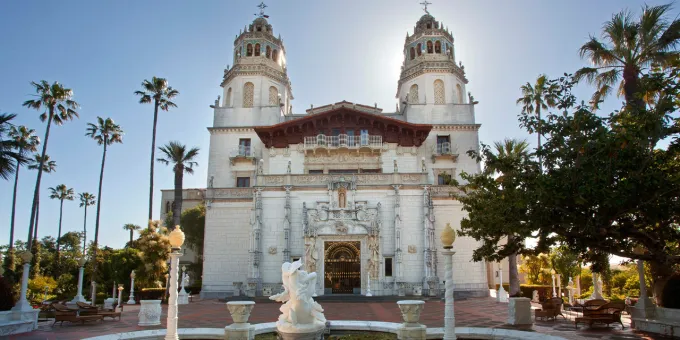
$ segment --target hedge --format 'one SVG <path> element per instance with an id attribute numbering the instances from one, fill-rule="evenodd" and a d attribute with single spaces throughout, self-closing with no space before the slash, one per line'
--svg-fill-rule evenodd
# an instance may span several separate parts
<path id="1" fill-rule="evenodd" d="M 520 284 L 520 296 L 530 298 L 530 300 L 533 296 L 533 291 L 537 289 L 539 296 L 539 301 L 542 301 L 551 297 L 552 297 L 552 286 L 546 285 L 540 285 Z M 503 286 L 505 290 L 509 293 L 509 284 L 504 283 Z M 495 284 L 496 291 L 499 289 L 499 284 Z"/>
<path id="2" fill-rule="evenodd" d="M 137 300 L 158 300 L 162 299 L 163 295 L 165 294 L 166 290 L 165 288 L 142 288 L 140 292 L 136 295 Z"/>

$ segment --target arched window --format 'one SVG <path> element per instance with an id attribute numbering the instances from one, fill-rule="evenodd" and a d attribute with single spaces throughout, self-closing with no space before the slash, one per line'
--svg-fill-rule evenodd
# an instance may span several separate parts
<path id="1" fill-rule="evenodd" d="M 243 107 L 246 108 L 251 108 L 253 107 L 254 99 L 254 84 L 250 82 L 246 82 L 244 86 L 243 91 Z"/>
<path id="2" fill-rule="evenodd" d="M 417 54 L 419 57 L 422 53 L 422 45 L 420 42 L 417 46 Z"/>
<path id="3" fill-rule="evenodd" d="M 278 90 L 276 87 L 272 86 L 269 89 L 269 105 L 275 105 L 279 104 L 278 101 L 278 94 L 279 96 Z"/>
<path id="4" fill-rule="evenodd" d="M 266 46 L 266 58 L 269 58 L 267 59 L 271 58 L 271 48 L 270 46 Z"/>
<path id="5" fill-rule="evenodd" d="M 438 79 L 434 81 L 434 92 L 435 104 L 445 104 L 445 89 L 444 82 L 440 79 Z"/>
<path id="6" fill-rule="evenodd" d="M 433 46 L 432 41 L 427 41 L 427 53 L 431 54 L 432 52 L 433 54 Z"/>
<path id="7" fill-rule="evenodd" d="M 463 96 L 463 92 L 462 88 L 458 83 L 456 86 L 456 93 L 458 100 L 458 104 L 464 104 Z"/>
<path id="8" fill-rule="evenodd" d="M 435 44 L 435 53 L 439 53 L 440 55 L 441 51 L 441 43 L 440 41 L 436 41 Z"/>
<path id="9" fill-rule="evenodd" d="M 410 58 L 411 60 L 415 59 L 415 50 L 412 46 L 410 49 Z"/>
<path id="10" fill-rule="evenodd" d="M 252 44 L 248 44 L 247 47 L 247 54 L 246 54 L 248 57 L 253 56 L 253 48 Z"/>
<path id="11" fill-rule="evenodd" d="M 231 105 L 232 89 L 230 88 L 228 88 L 227 94 L 225 100 L 225 105 L 226 107 L 230 107 Z"/>
<path id="12" fill-rule="evenodd" d="M 414 84 L 410 87 L 408 98 L 408 102 L 411 103 L 417 103 L 419 102 L 418 85 Z"/>
<path id="13" fill-rule="evenodd" d="M 278 62 L 278 50 L 274 49 L 272 53 L 272 57 L 273 61 Z"/>
<path id="14" fill-rule="evenodd" d="M 261 50 L 260 44 L 258 43 L 254 45 L 256 46 L 255 47 L 254 56 L 260 56 Z"/>

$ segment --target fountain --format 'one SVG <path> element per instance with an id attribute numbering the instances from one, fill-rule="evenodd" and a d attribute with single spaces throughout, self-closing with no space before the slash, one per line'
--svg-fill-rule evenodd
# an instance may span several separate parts
<path id="1" fill-rule="evenodd" d="M 269 299 L 284 303 L 280 309 L 282 313 L 276 323 L 277 332 L 281 340 L 318 340 L 323 339 L 323 335 L 325 328 L 326 320 L 320 305 L 314 301 L 313 297 L 317 276 L 315 272 L 309 273 L 303 270 L 297 270 L 303 265 L 299 260 L 292 263 L 286 262 L 282 265 L 282 279 L 284 291 L 280 293 L 272 296 Z"/>

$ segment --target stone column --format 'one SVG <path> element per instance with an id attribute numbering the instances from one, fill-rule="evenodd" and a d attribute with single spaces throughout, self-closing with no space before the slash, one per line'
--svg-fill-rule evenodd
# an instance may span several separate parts
<path id="1" fill-rule="evenodd" d="M 556 297 L 557 296 L 556 292 L 555 281 L 555 272 L 553 269 L 551 273 L 552 291 L 552 297 Z"/>
<path id="2" fill-rule="evenodd" d="M 91 303 L 93 306 L 96 305 L 96 283 L 93 279 L 93 281 L 91 281 Z"/>
<path id="3" fill-rule="evenodd" d="M 397 303 L 401 312 L 404 323 L 397 328 L 397 336 L 399 340 L 426 340 L 426 326 L 419 323 L 420 314 L 424 307 L 425 302 L 418 300 L 397 301 Z"/>
<path id="4" fill-rule="evenodd" d="M 558 292 L 557 297 L 562 297 L 561 282 L 561 274 L 557 274 L 556 273 L 557 294 Z"/>
<path id="5" fill-rule="evenodd" d="M 167 330 L 165 340 L 178 340 L 177 327 L 178 320 L 177 313 L 178 308 L 177 303 L 178 289 L 177 285 L 178 281 L 179 258 L 182 254 L 178 251 L 172 251 L 170 254 L 171 259 L 170 278 L 170 290 L 168 303 L 167 326 Z"/>
<path id="6" fill-rule="evenodd" d="M 428 290 L 428 295 L 432 295 L 431 290 L 436 291 L 436 287 L 430 287 L 431 283 L 438 283 L 438 279 L 436 276 L 436 255 L 434 231 L 434 225 L 435 219 L 433 203 L 431 197 L 430 187 L 424 185 L 423 190 L 423 253 L 423 262 L 424 268 L 423 287 Z"/>
<path id="7" fill-rule="evenodd" d="M 124 289 L 123 286 L 123 284 L 119 284 L 118 287 L 118 307 L 122 307 L 122 293 Z M 115 308 L 114 309 L 115 311 Z"/>
<path id="8" fill-rule="evenodd" d="M 253 331 L 254 327 L 249 324 L 248 321 L 250 314 L 256 303 L 252 301 L 231 301 L 226 304 L 234 323 L 225 328 L 225 340 L 252 340 L 254 337 Z"/>
<path id="9" fill-rule="evenodd" d="M 455 330 L 454 298 L 454 293 L 453 274 L 452 267 L 454 251 L 447 249 L 443 251 L 445 266 L 445 315 L 444 319 L 445 323 L 443 340 L 452 340 L 456 339 Z"/>
<path id="10" fill-rule="evenodd" d="M 136 275 L 134 271 L 135 270 L 133 270 L 130 275 L 131 281 L 131 288 L 129 300 L 128 299 L 127 304 L 135 304 L 136 302 L 134 298 L 134 280 Z"/>
<path id="11" fill-rule="evenodd" d="M 395 243 L 394 247 L 395 251 L 394 267 L 395 287 L 398 286 L 395 284 L 401 281 L 402 265 L 401 235 L 401 218 L 400 199 L 400 195 L 399 190 L 401 185 L 391 185 L 394 189 L 395 195 L 394 222 L 395 238 Z"/>
<path id="12" fill-rule="evenodd" d="M 576 287 L 576 295 L 581 295 L 581 280 L 580 275 L 577 275 L 576 278 L 576 283 L 575 281 Z"/>
<path id="13" fill-rule="evenodd" d="M 291 194 L 292 186 L 284 186 L 286 194 L 285 198 L 284 215 L 284 245 L 282 253 L 282 262 L 287 262 L 291 261 L 290 256 L 290 249 L 291 247 L 290 242 L 292 217 L 291 212 Z"/>
<path id="14" fill-rule="evenodd" d="M 261 281 L 260 265 L 262 250 L 261 251 L 262 219 L 262 187 L 255 188 L 254 203 L 255 207 L 254 212 L 254 221 L 250 221 L 252 225 L 250 255 L 250 266 L 251 272 L 248 278 L 248 284 L 247 295 L 253 297 L 257 295 Z"/>
<path id="15" fill-rule="evenodd" d="M 30 251 L 26 251 L 20 255 L 24 263 L 23 266 L 23 273 L 22 277 L 20 295 L 20 299 L 12 309 L 12 311 L 32 311 L 33 309 L 28 301 L 26 296 L 28 283 L 29 279 L 30 263 L 33 257 Z"/>
<path id="16" fill-rule="evenodd" d="M 85 258 L 82 258 L 79 262 L 80 266 L 79 269 L 79 273 L 77 291 L 77 295 L 70 302 L 74 304 L 78 302 L 86 302 L 85 298 L 82 295 L 83 282 L 84 270 L 84 266 L 86 262 Z"/>
<path id="17" fill-rule="evenodd" d="M 653 302 L 649 298 L 647 292 L 645 279 L 644 264 L 643 260 L 637 260 L 637 267 L 639 276 L 640 286 L 640 296 L 635 306 L 636 309 L 640 311 L 645 318 L 650 317 L 655 309 Z"/>

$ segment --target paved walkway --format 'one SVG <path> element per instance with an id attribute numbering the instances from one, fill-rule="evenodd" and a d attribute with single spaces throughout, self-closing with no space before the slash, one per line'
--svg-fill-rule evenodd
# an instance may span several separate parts
<path id="1" fill-rule="evenodd" d="M 165 328 L 167 309 L 164 305 L 160 326 L 146 327 L 137 326 L 138 305 L 125 306 L 121 321 L 108 319 L 102 322 L 58 325 L 52 326 L 52 322 L 40 322 L 38 331 L 10 337 L 8 339 L 35 340 L 45 340 L 78 339 L 114 333 L 143 330 Z M 576 331 L 572 321 L 560 318 L 556 321 L 539 321 L 527 330 L 572 339 L 656 339 L 656 338 L 631 331 L 627 321 L 625 330 L 621 331 L 619 326 L 596 326 L 591 329 L 581 324 Z M 501 304 L 490 298 L 478 298 L 455 302 L 456 326 L 504 328 L 512 328 L 506 324 L 507 312 L 507 304 Z M 346 303 L 342 302 L 322 302 L 322 306 L 325 310 L 325 315 L 328 320 L 367 320 L 393 322 L 401 322 L 400 312 L 395 302 Z M 224 302 L 213 300 L 202 300 L 179 306 L 179 328 L 222 328 L 232 322 Z M 429 327 L 443 327 L 444 319 L 444 303 L 439 301 L 427 301 L 420 321 Z M 271 302 L 263 302 L 256 305 L 250 317 L 250 323 L 260 323 L 277 321 L 280 304 Z"/>

